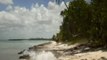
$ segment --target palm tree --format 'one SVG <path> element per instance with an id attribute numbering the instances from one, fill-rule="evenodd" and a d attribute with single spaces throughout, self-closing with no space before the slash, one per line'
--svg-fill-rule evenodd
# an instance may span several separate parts
<path id="1" fill-rule="evenodd" d="M 68 9 L 68 7 L 65 1 L 66 0 L 62 0 L 64 3 L 67 9 Z M 58 3 L 60 3 L 62 1 L 60 0 L 54 0 Z"/>
<path id="2" fill-rule="evenodd" d="M 63 0 L 64 3 L 67 9 L 68 9 L 68 7 L 65 1 L 66 0 Z"/>

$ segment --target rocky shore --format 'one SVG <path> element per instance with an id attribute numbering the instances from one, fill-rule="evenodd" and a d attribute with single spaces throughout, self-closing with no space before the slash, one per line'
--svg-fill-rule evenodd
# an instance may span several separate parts
<path id="1" fill-rule="evenodd" d="M 18 53 L 19 55 L 19 59 L 30 60 L 107 60 L 107 50 L 105 48 L 101 47 L 93 47 L 89 44 L 75 44 L 71 45 L 59 43 L 57 43 L 53 41 L 50 42 L 38 45 L 31 47 L 29 47 L 29 48 L 22 51 Z"/>

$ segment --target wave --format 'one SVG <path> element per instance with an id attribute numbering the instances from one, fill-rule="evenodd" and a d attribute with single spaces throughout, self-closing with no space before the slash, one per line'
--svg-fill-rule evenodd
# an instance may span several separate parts
<path id="1" fill-rule="evenodd" d="M 26 51 L 23 53 L 23 55 L 25 59 L 24 60 L 57 60 L 57 58 L 55 56 L 51 51 L 40 51 L 40 52 L 36 52 L 36 51 Z M 26 55 L 26 58 L 25 58 L 25 55 Z M 27 56 L 28 55 L 28 56 Z M 27 58 L 27 59 L 26 59 Z"/>

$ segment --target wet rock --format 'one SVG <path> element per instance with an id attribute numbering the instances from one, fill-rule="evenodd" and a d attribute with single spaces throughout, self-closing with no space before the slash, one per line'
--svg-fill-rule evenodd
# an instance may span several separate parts
<path id="1" fill-rule="evenodd" d="M 20 56 L 19 59 L 30 59 L 30 56 L 28 55 L 22 55 L 24 56 Z"/>
<path id="2" fill-rule="evenodd" d="M 25 49 L 22 51 L 18 52 L 18 54 L 24 54 L 22 53 L 26 50 Z"/>

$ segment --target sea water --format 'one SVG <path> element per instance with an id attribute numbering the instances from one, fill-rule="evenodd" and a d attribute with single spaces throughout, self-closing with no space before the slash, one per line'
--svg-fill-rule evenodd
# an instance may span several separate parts
<path id="1" fill-rule="evenodd" d="M 29 40 L 24 40 L 24 41 L 7 41 L 7 40 L 0 40 L 0 60 L 20 60 L 18 59 L 19 56 L 18 55 L 17 53 L 23 50 L 23 49 L 27 49 L 28 47 L 34 46 L 34 45 L 37 45 L 42 43 L 49 42 L 48 40 L 35 40 L 35 41 L 32 40 L 32 41 L 29 41 Z M 43 57 L 45 53 L 46 54 L 45 52 L 42 52 L 43 54 L 40 54 L 37 57 L 38 60 L 41 60 L 41 57 Z M 31 56 L 33 54 L 33 56 L 35 58 L 35 55 L 34 55 L 35 53 L 31 53 Z M 48 54 L 50 54 L 53 55 L 52 54 L 48 52 Z M 39 56 L 40 55 L 40 56 Z M 46 56 L 46 55 L 45 55 Z M 45 58 L 46 58 L 46 57 Z"/>

